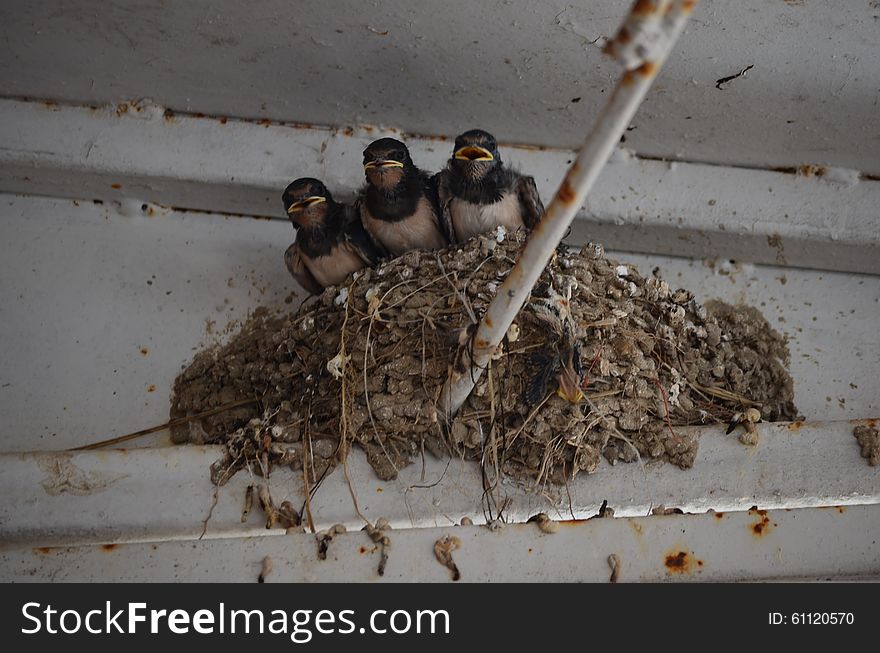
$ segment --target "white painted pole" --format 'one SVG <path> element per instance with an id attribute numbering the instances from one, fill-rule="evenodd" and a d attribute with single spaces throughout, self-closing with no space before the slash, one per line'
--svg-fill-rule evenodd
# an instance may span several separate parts
<path id="1" fill-rule="evenodd" d="M 619 61 L 626 70 L 597 120 L 539 223 L 532 232 L 519 259 L 488 308 L 470 342 L 460 348 L 441 394 L 439 408 L 447 420 L 454 416 L 470 394 L 488 362 L 526 300 L 585 198 L 636 112 L 657 73 L 680 35 L 697 0 L 637 0 L 614 39 L 606 45 L 605 52 Z"/>

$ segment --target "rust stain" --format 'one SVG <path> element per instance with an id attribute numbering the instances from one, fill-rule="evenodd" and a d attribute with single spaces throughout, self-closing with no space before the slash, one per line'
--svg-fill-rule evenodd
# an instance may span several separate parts
<path id="1" fill-rule="evenodd" d="M 566 204 L 571 204 L 575 199 L 575 192 L 567 177 L 563 182 L 559 189 L 558 194 L 560 201 Z"/>
<path id="2" fill-rule="evenodd" d="M 838 512 L 838 513 L 843 514 L 846 510 L 847 509 L 843 506 L 837 506 L 836 508 Z"/>
<path id="3" fill-rule="evenodd" d="M 33 549 L 33 553 L 44 555 L 48 555 L 52 553 L 55 547 L 37 547 Z"/>
<path id="4" fill-rule="evenodd" d="M 628 69 L 624 74 L 621 80 L 622 85 L 627 86 L 631 85 L 634 81 L 635 77 L 634 72 Z"/>
<path id="5" fill-rule="evenodd" d="M 139 351 L 142 356 L 146 356 L 149 354 L 149 350 L 147 347 L 143 346 L 141 347 L 140 347 Z"/>
<path id="6" fill-rule="evenodd" d="M 257 123 L 265 128 L 267 128 L 272 124 L 270 120 L 266 119 L 262 119 L 257 122 Z"/>
<path id="7" fill-rule="evenodd" d="M 121 116 L 128 112 L 129 106 L 126 102 L 121 104 L 117 105 L 115 112 L 117 116 Z"/>
<path id="8" fill-rule="evenodd" d="M 624 26 L 619 29 L 616 39 L 616 41 L 621 44 L 625 44 L 631 41 L 632 37 L 628 29 Z"/>
<path id="9" fill-rule="evenodd" d="M 174 122 L 175 120 L 175 116 L 174 112 L 170 109 L 166 109 L 163 115 L 164 120 L 168 122 Z"/>
<path id="10" fill-rule="evenodd" d="M 156 385 L 154 384 L 149 384 L 147 388 L 147 392 L 150 393 L 155 392 L 156 390 Z"/>
<path id="11" fill-rule="evenodd" d="M 57 102 L 49 100 L 43 102 L 44 106 L 48 109 L 53 111 L 57 110 Z"/>
<path id="12" fill-rule="evenodd" d="M 582 524 L 588 520 L 585 519 L 571 519 L 567 520 L 563 520 L 555 522 L 562 526 L 576 526 Z"/>
<path id="13" fill-rule="evenodd" d="M 493 327 L 493 322 L 490 316 L 487 314 L 484 318 L 484 322 L 489 328 Z"/>
<path id="14" fill-rule="evenodd" d="M 641 536 L 643 532 L 643 526 L 637 522 L 631 520 L 627 522 L 631 528 L 637 536 Z"/>
<path id="15" fill-rule="evenodd" d="M 796 175 L 807 177 L 821 177 L 825 175 L 827 171 L 827 168 L 823 166 L 811 164 L 807 164 L 796 167 Z"/>
<path id="16" fill-rule="evenodd" d="M 222 125 L 228 124 L 227 123 L 227 119 L 226 117 L 222 117 L 218 119 L 218 122 Z"/>
<path id="17" fill-rule="evenodd" d="M 754 535 L 758 537 L 762 537 L 772 531 L 778 524 L 774 522 L 771 522 L 766 510 L 760 510 L 755 507 L 749 510 L 749 514 L 758 517 L 758 521 L 750 525 L 750 528 Z"/>
<path id="18" fill-rule="evenodd" d="M 380 487 L 376 489 L 377 493 L 381 493 L 384 492 L 384 489 Z"/>
<path id="19" fill-rule="evenodd" d="M 647 16 L 657 12 L 657 7 L 653 1 L 654 0 L 638 0 L 633 6 L 631 12 L 632 16 Z"/>
<path id="20" fill-rule="evenodd" d="M 722 520 L 724 517 L 725 512 L 716 512 L 715 514 L 714 512 L 714 517 L 718 520 Z"/>
<path id="21" fill-rule="evenodd" d="M 103 544 L 102 546 L 101 544 L 101 549 L 106 552 L 108 552 L 112 551 L 117 548 L 118 544 Z"/>
<path id="22" fill-rule="evenodd" d="M 118 183 L 113 183 L 112 185 L 111 183 L 111 188 L 116 189 L 121 189 L 122 185 Z"/>
<path id="23" fill-rule="evenodd" d="M 364 555 L 368 553 L 370 551 L 364 546 L 360 546 L 358 550 L 361 555 Z"/>
<path id="24" fill-rule="evenodd" d="M 691 13 L 696 5 L 697 0 L 685 0 L 682 5 L 682 11 L 687 14 Z"/>
<path id="25" fill-rule="evenodd" d="M 803 426 L 804 422 L 802 421 L 797 421 L 790 423 L 787 427 L 788 430 L 793 431 L 798 431 Z"/>
<path id="26" fill-rule="evenodd" d="M 695 567 L 703 567 L 703 561 L 696 559 L 692 552 L 688 552 L 683 550 L 676 550 L 674 549 L 665 555 L 665 566 L 668 573 L 672 574 L 689 575 L 693 573 Z"/>
<path id="27" fill-rule="evenodd" d="M 650 61 L 646 61 L 636 69 L 636 73 L 642 76 L 647 78 L 652 77 L 656 74 L 657 70 L 657 66 L 654 62 Z"/>

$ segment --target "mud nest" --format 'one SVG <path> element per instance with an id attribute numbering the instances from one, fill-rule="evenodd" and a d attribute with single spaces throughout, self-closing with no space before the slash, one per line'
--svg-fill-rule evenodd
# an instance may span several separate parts
<path id="1" fill-rule="evenodd" d="M 361 447 L 379 478 L 388 479 L 424 452 L 479 460 L 493 473 L 541 483 L 565 483 L 580 473 L 596 472 L 602 456 L 610 463 L 661 458 L 684 468 L 693 465 L 698 445 L 695 435 L 681 426 L 728 422 L 736 412 L 756 406 L 765 420 L 796 419 L 787 344 L 755 308 L 712 302 L 701 305 L 687 289 L 673 289 L 658 276 L 643 277 L 634 268 L 606 258 L 601 245 L 589 244 L 577 252 L 560 247 L 474 391 L 448 429 L 438 419 L 437 400 L 451 363 L 517 258 L 526 236 L 500 233 L 437 252 L 415 251 L 357 274 L 286 315 L 260 309 L 228 344 L 200 352 L 175 382 L 171 417 L 178 418 L 208 413 L 173 429 L 175 442 L 226 443 L 228 454 L 212 468 L 214 481 L 221 484 L 245 465 L 266 474 L 274 463 L 302 468 L 315 483 L 344 458 L 352 444 Z"/>

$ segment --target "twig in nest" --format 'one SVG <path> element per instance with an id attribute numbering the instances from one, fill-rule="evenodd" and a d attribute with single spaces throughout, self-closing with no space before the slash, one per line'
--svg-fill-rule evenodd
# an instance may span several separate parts
<path id="1" fill-rule="evenodd" d="M 212 416 L 242 406 L 252 404 L 259 401 L 255 398 L 234 401 L 206 411 L 192 415 L 173 419 L 165 423 L 151 427 L 125 435 L 112 438 L 70 449 L 69 451 L 80 451 L 96 449 L 131 440 L 146 435 L 189 423 L 202 418 Z"/>
<path id="2" fill-rule="evenodd" d="M 674 439 L 677 444 L 681 444 L 682 440 L 675 432 L 673 429 L 670 415 L 670 411 L 666 393 L 658 377 L 653 378 L 660 391 L 663 399 L 665 410 L 665 420 Z"/>
<path id="3" fill-rule="evenodd" d="M 364 397 L 368 415 L 374 432 L 376 442 L 378 443 L 384 454 L 397 475 L 399 475 L 399 469 L 391 458 L 379 434 L 372 411 L 370 402 L 368 386 L 368 359 L 371 349 L 371 345 L 370 341 L 374 319 L 371 315 L 368 325 L 365 345 L 363 371 L 364 393 Z"/>
<path id="4" fill-rule="evenodd" d="M 309 411 L 309 416 L 306 421 L 306 432 L 303 438 L 303 483 L 305 495 L 303 511 L 307 517 L 307 521 L 310 531 L 314 534 L 315 528 L 310 503 L 312 490 L 310 485 L 308 471 L 308 466 L 311 453 L 310 449 L 311 437 L 309 422 L 311 418 L 311 408 L 312 404 L 310 398 L 308 407 Z"/>
<path id="5" fill-rule="evenodd" d="M 360 510 L 356 494 L 351 479 L 348 466 L 348 456 L 350 449 L 348 445 L 347 394 L 346 382 L 347 376 L 347 370 L 345 364 L 342 369 L 341 384 L 341 405 L 340 424 L 341 428 L 340 441 L 337 450 L 341 452 L 344 473 L 355 511 L 364 522 L 369 525 L 369 521 Z M 345 312 L 340 335 L 340 353 L 342 360 L 346 361 L 346 351 L 345 346 L 346 330 L 349 318 L 349 307 L 354 283 L 349 286 L 349 290 L 345 304 Z"/>
<path id="6" fill-rule="evenodd" d="M 528 424 L 541 409 L 544 405 L 553 395 L 547 394 L 543 400 L 532 410 L 524 421 L 522 425 L 520 425 L 512 436 L 507 447 L 511 447 L 517 438 Z"/>
<path id="7" fill-rule="evenodd" d="M 705 386 L 692 382 L 689 384 L 697 390 L 718 398 L 733 402 L 737 402 L 744 405 L 760 407 L 761 404 L 753 401 L 743 396 L 727 390 L 720 388 Z"/>
<path id="8" fill-rule="evenodd" d="M 584 377 L 584 380 L 582 384 L 582 388 L 586 389 L 588 387 L 590 380 L 590 375 L 595 365 L 598 361 L 601 354 L 605 346 L 600 344 L 588 369 Z"/>
<path id="9" fill-rule="evenodd" d="M 460 548 L 461 542 L 458 537 L 450 535 L 445 535 L 437 540 L 434 545 L 434 553 L 437 560 L 452 572 L 452 580 L 456 581 L 460 580 L 461 576 L 460 572 L 452 557 L 452 552 Z"/>
<path id="10" fill-rule="evenodd" d="M 439 254 L 435 254 L 439 269 L 461 302 L 464 309 L 465 309 L 472 324 L 476 324 L 478 321 L 474 312 L 470 304 L 467 300 L 466 296 L 462 294 L 450 278 L 444 267 L 440 258 Z"/>

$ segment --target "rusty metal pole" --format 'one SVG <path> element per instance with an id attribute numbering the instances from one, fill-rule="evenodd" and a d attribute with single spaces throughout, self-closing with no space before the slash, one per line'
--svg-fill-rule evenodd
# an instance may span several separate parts
<path id="1" fill-rule="evenodd" d="M 615 58 L 626 70 L 597 120 L 539 223 L 533 231 L 518 261 L 497 292 L 469 343 L 459 349 L 440 397 L 439 410 L 447 421 L 454 416 L 467 398 L 511 324 L 527 299 L 533 287 L 567 230 L 571 222 L 633 117 L 663 63 L 680 35 L 697 0 L 637 0 L 614 39 L 606 45 L 605 52 Z"/>

